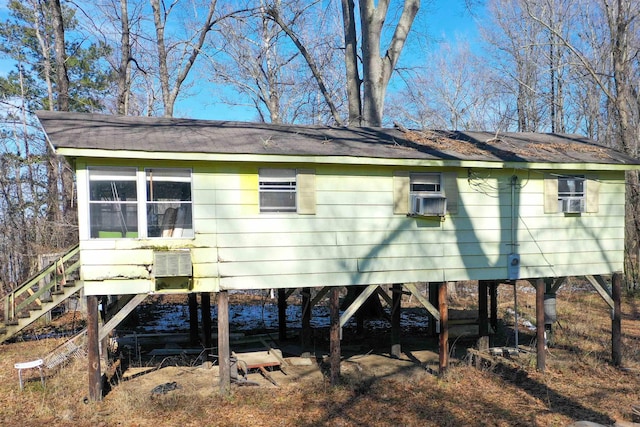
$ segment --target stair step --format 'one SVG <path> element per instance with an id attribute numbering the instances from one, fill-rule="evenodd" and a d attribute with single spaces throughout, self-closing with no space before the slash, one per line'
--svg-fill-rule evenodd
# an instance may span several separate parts
<path id="1" fill-rule="evenodd" d="M 9 320 L 8 320 L 4 323 L 8 326 L 15 326 L 19 324 L 18 320 L 16 319 L 11 319 Z"/>
<path id="2" fill-rule="evenodd" d="M 29 318 L 31 317 L 29 312 L 20 312 L 19 314 L 18 312 L 17 318 Z"/>
<path id="3" fill-rule="evenodd" d="M 64 291 L 53 291 L 49 293 L 51 293 L 51 295 L 63 295 L 64 293 Z"/>
<path id="4" fill-rule="evenodd" d="M 47 298 L 45 299 L 41 299 L 41 303 L 43 303 L 44 304 L 53 302 L 53 299 L 51 298 Z"/>

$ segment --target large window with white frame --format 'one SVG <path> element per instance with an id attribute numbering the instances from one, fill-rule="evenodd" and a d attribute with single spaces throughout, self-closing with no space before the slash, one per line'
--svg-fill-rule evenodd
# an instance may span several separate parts
<path id="1" fill-rule="evenodd" d="M 97 238 L 109 238 L 138 237 L 138 207 L 136 177 L 136 168 L 97 168 L 89 170 L 89 209 L 90 237 Z"/>
<path id="2" fill-rule="evenodd" d="M 147 237 L 193 237 L 192 214 L 191 179 L 191 171 L 187 169 L 168 169 L 154 168 L 145 170 L 146 188 Z"/>
<path id="3" fill-rule="evenodd" d="M 193 237 L 192 212 L 191 169 L 163 168 L 152 168 L 141 170 L 134 168 L 96 167 L 89 169 L 89 225 L 91 238 L 168 238 Z"/>
<path id="4" fill-rule="evenodd" d="M 296 193 L 296 169 L 270 169 L 264 168 L 259 170 L 259 200 L 260 212 L 266 213 L 273 212 L 277 213 L 288 212 L 297 212 Z"/>

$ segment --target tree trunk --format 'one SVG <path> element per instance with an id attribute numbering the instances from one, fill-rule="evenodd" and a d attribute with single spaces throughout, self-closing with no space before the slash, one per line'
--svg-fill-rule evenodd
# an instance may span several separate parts
<path id="1" fill-rule="evenodd" d="M 65 33 L 61 7 L 60 0 L 51 0 L 52 23 L 54 28 L 55 44 L 55 51 L 56 55 L 55 60 L 56 65 L 57 89 L 57 102 L 59 111 L 69 111 L 69 80 L 66 63 L 67 57 L 65 47 Z"/>
<path id="2" fill-rule="evenodd" d="M 382 121 L 386 91 L 392 73 L 395 68 L 409 32 L 420 5 L 420 0 L 405 0 L 403 10 L 395 29 L 394 33 L 388 48 L 383 56 L 381 56 L 381 34 L 389 6 L 389 0 L 379 0 L 376 8 L 373 0 L 361 0 L 359 4 L 362 36 L 363 88 L 362 111 L 362 126 L 381 127 Z"/>
<path id="3" fill-rule="evenodd" d="M 120 66 L 118 70 L 118 83 L 117 106 L 118 115 L 126 115 L 128 111 L 128 103 L 130 91 L 130 78 L 131 73 L 129 63 L 131 59 L 131 53 L 130 32 L 128 16 L 128 0 L 120 0 L 121 11 L 121 55 Z"/>
<path id="4" fill-rule="evenodd" d="M 343 21 L 344 25 L 345 55 L 346 85 L 348 104 L 348 126 L 360 126 L 362 117 L 361 95 L 360 90 L 362 82 L 358 70 L 357 39 L 355 23 L 354 4 L 353 0 L 342 0 Z"/>

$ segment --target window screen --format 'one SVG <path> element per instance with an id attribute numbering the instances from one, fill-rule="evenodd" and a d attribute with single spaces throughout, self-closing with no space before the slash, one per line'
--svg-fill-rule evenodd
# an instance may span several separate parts
<path id="1" fill-rule="evenodd" d="M 260 212 L 296 212 L 296 173 L 295 169 L 259 169 L 259 196 Z"/>

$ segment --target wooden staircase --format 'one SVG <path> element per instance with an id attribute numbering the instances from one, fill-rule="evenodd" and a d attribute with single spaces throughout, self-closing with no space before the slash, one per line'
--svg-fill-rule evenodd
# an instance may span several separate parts
<path id="1" fill-rule="evenodd" d="M 82 283 L 76 279 L 80 264 L 79 255 L 79 245 L 76 245 L 57 260 L 24 282 L 5 296 L 2 300 L 4 307 L 4 318 L 0 326 L 0 343 L 11 338 L 82 289 Z"/>

